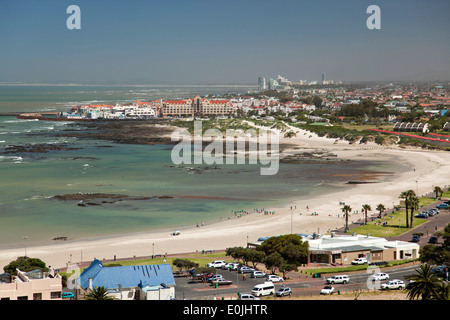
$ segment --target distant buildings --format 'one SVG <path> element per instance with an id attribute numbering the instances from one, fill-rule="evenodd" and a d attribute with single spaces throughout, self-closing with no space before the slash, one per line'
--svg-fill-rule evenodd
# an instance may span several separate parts
<path id="1" fill-rule="evenodd" d="M 261 93 L 261 91 L 265 91 L 267 88 L 266 83 L 266 79 L 263 77 L 258 77 L 258 89 Z"/>

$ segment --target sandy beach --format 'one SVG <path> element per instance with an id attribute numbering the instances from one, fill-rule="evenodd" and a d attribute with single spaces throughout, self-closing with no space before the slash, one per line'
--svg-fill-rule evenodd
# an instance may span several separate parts
<path id="1" fill-rule="evenodd" d="M 370 204 L 373 209 L 381 202 L 387 208 L 392 208 L 393 204 L 399 204 L 399 194 L 403 191 L 411 189 L 421 195 L 429 192 L 437 185 L 443 187 L 449 182 L 450 162 L 450 152 L 432 151 L 412 148 L 404 149 L 394 146 L 382 146 L 372 143 L 351 145 L 346 141 L 337 141 L 295 128 L 297 136 L 290 138 L 280 138 L 280 143 L 292 144 L 292 149 L 283 150 L 283 156 L 300 152 L 327 152 L 336 154 L 338 159 L 363 160 L 383 160 L 401 162 L 408 170 L 396 173 L 386 181 L 364 184 L 356 184 L 346 191 L 338 190 L 333 193 L 305 200 L 287 203 L 282 207 L 264 209 L 276 212 L 268 215 L 252 212 L 239 218 L 232 218 L 216 223 L 193 228 L 181 229 L 181 234 L 177 236 L 169 235 L 176 230 L 162 230 L 158 232 L 132 234 L 100 239 L 89 239 L 78 241 L 59 242 L 52 245 L 27 247 L 27 256 L 42 259 L 46 264 L 56 268 L 65 267 L 69 264 L 84 261 L 91 261 L 95 258 L 102 259 L 148 256 L 155 254 L 170 254 L 210 250 L 222 250 L 228 247 L 245 246 L 248 241 L 252 242 L 263 236 L 273 236 L 291 233 L 291 227 L 294 233 L 319 233 L 324 234 L 345 224 L 340 207 L 339 202 L 344 202 L 359 212 L 351 215 L 349 222 L 362 218 L 361 207 L 364 203 Z M 0 250 L 0 268 L 24 254 L 24 248 Z"/>

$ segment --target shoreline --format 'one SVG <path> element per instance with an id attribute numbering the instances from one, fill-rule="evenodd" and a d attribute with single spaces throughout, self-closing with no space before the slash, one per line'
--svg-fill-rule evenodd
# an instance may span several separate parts
<path id="1" fill-rule="evenodd" d="M 56 269 L 65 267 L 71 263 L 91 261 L 95 258 L 102 259 L 149 256 L 153 254 L 176 254 L 206 250 L 221 250 L 235 246 L 246 246 L 247 242 L 254 242 L 260 237 L 288 234 L 292 228 L 294 233 L 310 233 L 317 232 L 322 234 L 341 227 L 345 224 L 338 202 L 344 202 L 360 213 L 351 215 L 349 221 L 361 218 L 361 205 L 367 203 L 374 209 L 378 203 L 383 203 L 387 209 L 400 202 L 398 197 L 401 192 L 409 189 L 418 190 L 418 196 L 430 192 L 433 186 L 445 184 L 450 170 L 450 153 L 443 151 L 433 151 L 409 148 L 404 150 L 396 146 L 385 147 L 370 143 L 363 145 L 349 145 L 348 142 L 320 137 L 312 133 L 297 129 L 297 136 L 292 138 L 281 138 L 279 142 L 291 146 L 282 151 L 284 156 L 308 151 L 316 152 L 324 150 L 337 155 L 337 159 L 400 161 L 403 169 L 408 167 L 412 169 L 396 173 L 384 181 L 374 183 L 352 184 L 344 189 L 305 200 L 293 201 L 277 208 L 267 209 L 276 211 L 275 215 L 265 215 L 261 213 L 252 213 L 238 218 L 226 219 L 199 227 L 178 228 L 183 232 L 177 236 L 170 236 L 168 230 L 162 230 L 67 241 L 45 245 L 27 245 L 27 256 L 38 258 Z M 18 248 L 0 249 L 0 268 L 24 254 L 24 247 Z M 290 206 L 296 207 L 295 212 L 291 212 Z M 319 215 L 310 215 L 315 211 Z"/>

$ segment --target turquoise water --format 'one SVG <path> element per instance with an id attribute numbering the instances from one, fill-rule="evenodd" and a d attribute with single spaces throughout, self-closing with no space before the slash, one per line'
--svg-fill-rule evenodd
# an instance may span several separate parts
<path id="1" fill-rule="evenodd" d="M 252 212 L 254 208 L 269 208 L 288 203 L 293 199 L 308 198 L 315 194 L 321 194 L 345 187 L 346 178 L 341 176 L 355 171 L 378 170 L 386 171 L 392 165 L 383 162 L 375 163 L 364 162 L 317 164 L 281 164 L 278 174 L 271 176 L 260 176 L 260 165 L 218 165 L 214 168 L 206 165 L 173 165 L 170 156 L 172 146 L 160 145 L 137 145 L 119 144 L 105 141 L 85 140 L 54 136 L 62 130 L 83 130 L 82 126 L 61 122 L 32 121 L 3 116 L 0 120 L 0 247 L 23 245 L 23 236 L 28 236 L 28 244 L 53 242 L 52 238 L 63 236 L 73 239 L 139 232 L 161 229 L 175 230 L 202 222 L 208 223 L 234 217 L 234 210 L 246 209 Z M 61 201 L 52 198 L 54 195 L 77 193 L 109 193 L 136 196 L 155 197 L 147 200 L 126 200 L 92 206 L 79 207 L 77 201 Z M 73 150 L 55 150 L 44 153 L 5 153 L 9 145 L 44 144 L 73 148 Z M 171 196 L 162 200 L 159 196 Z M 190 170 L 193 166 L 200 171 Z M 50 93 L 50 99 L 57 99 Z"/>

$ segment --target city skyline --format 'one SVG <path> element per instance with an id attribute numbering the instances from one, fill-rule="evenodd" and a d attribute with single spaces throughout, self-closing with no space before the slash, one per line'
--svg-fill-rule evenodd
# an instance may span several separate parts
<path id="1" fill-rule="evenodd" d="M 0 4 L 0 27 L 4 48 L 0 65 L 0 82 L 51 82 L 129 84 L 256 84 L 259 76 L 268 78 L 280 74 L 294 81 L 303 79 L 321 81 L 323 73 L 329 79 L 345 81 L 409 81 L 450 80 L 450 44 L 446 41 L 450 25 L 446 15 L 450 8 L 448 1 L 439 0 L 428 3 L 420 0 L 408 1 L 317 1 L 313 2 L 285 1 L 274 3 L 266 1 L 230 1 L 225 5 L 208 1 L 171 1 L 167 2 L 119 1 L 98 2 L 86 1 L 23 1 L 19 3 L 7 0 Z M 381 7 L 381 30 L 369 30 L 365 22 L 370 15 L 365 11 L 372 3 Z M 70 15 L 65 10 L 71 5 L 78 5 L 81 10 L 81 30 L 69 30 L 65 24 Z"/>

